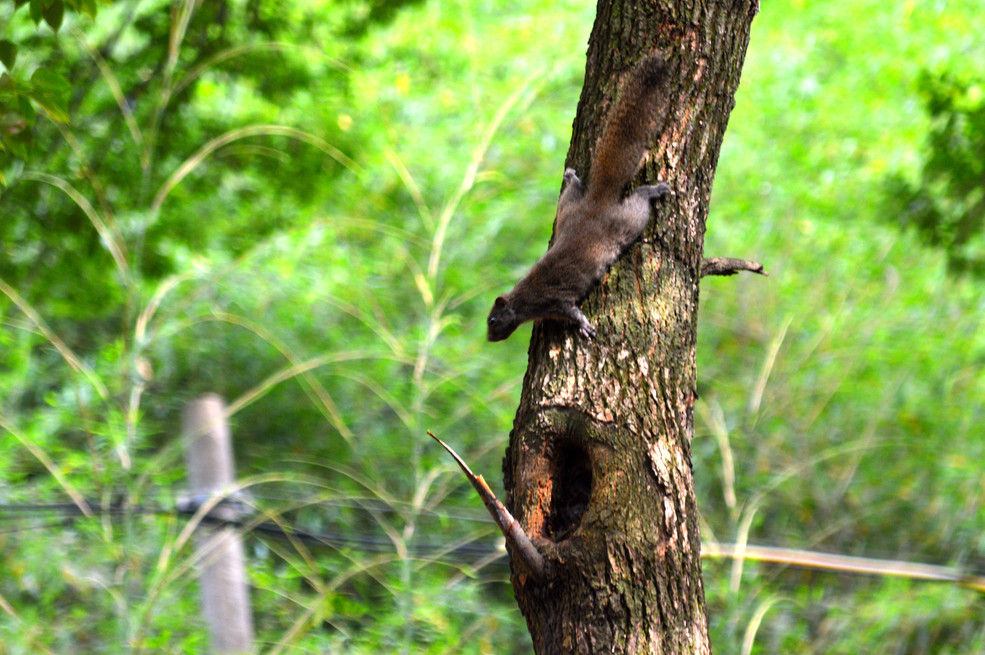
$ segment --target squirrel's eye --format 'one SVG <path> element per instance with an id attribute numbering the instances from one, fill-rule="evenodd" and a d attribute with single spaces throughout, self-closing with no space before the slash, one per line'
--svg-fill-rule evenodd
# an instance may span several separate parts
<path id="1" fill-rule="evenodd" d="M 487 318 L 487 324 L 491 325 L 495 323 L 496 321 L 495 317 L 491 316 Z"/>

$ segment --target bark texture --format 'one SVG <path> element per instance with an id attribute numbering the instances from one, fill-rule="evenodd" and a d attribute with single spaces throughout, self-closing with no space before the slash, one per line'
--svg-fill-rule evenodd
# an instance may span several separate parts
<path id="1" fill-rule="evenodd" d="M 590 178 L 589 162 L 618 94 L 619 81 L 645 54 L 660 52 L 670 64 L 669 109 L 660 126 L 639 182 L 668 181 L 673 195 L 657 202 L 642 242 L 633 245 L 580 307 L 599 330 L 594 342 L 582 338 L 569 326 L 543 320 L 534 325 L 522 395 L 504 463 L 507 506 L 545 557 L 546 574 L 534 579 L 517 559 L 511 558 L 513 587 L 538 653 L 710 653 L 700 565 L 700 547 L 690 453 L 695 382 L 696 317 L 704 230 L 714 172 L 758 3 L 754 0 L 729 2 L 674 0 L 601 0 L 588 51 L 586 75 L 566 164 Z"/>

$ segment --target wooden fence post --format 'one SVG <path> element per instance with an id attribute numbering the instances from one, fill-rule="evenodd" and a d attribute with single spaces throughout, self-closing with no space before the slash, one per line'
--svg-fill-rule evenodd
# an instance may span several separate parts
<path id="1" fill-rule="evenodd" d="M 253 630 L 248 587 L 245 574 L 245 557 L 241 537 L 234 526 L 215 527 L 202 523 L 196 534 L 196 559 L 200 562 L 199 575 L 202 611 L 208 625 L 212 652 L 218 655 L 246 654 L 253 648 Z M 223 401 L 218 395 L 209 394 L 192 401 L 182 413 L 182 428 L 188 477 L 193 499 L 200 502 L 231 487 L 235 479 L 230 432 Z M 237 511 L 233 505 L 219 505 L 210 512 L 210 516 L 226 519 L 236 519 Z"/>

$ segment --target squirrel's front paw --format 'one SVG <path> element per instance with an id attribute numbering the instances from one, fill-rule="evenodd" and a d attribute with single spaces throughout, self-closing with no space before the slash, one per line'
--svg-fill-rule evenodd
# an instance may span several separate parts
<path id="1" fill-rule="evenodd" d="M 646 185 L 637 188 L 636 193 L 637 193 L 649 199 L 652 198 L 661 198 L 669 194 L 671 190 L 670 186 L 665 182 L 661 182 L 655 185 Z"/>

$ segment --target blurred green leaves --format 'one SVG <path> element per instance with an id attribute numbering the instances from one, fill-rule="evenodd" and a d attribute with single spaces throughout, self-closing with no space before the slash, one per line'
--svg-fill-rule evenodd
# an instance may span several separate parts
<path id="1" fill-rule="evenodd" d="M 52 68 L 39 67 L 34 70 L 29 80 L 20 79 L 15 73 L 18 51 L 18 45 L 9 39 L 1 39 L 0 44 L 0 62 L 5 70 L 0 73 L 0 190 L 7 184 L 4 171 L 8 169 L 13 157 L 25 161 L 30 158 L 34 144 L 33 132 L 36 121 L 35 104 L 52 120 L 61 123 L 69 122 L 68 105 L 70 85 L 62 75 Z M 31 12 L 33 18 L 36 6 L 39 18 L 34 22 L 39 23 L 41 15 L 56 31 L 61 25 L 64 7 L 61 0 L 54 0 L 44 6 L 40 0 L 31 0 Z"/>
<path id="2" fill-rule="evenodd" d="M 0 300 L 0 331 L 11 343 L 0 414 L 22 439 L 1 439 L 0 496 L 9 500 L 82 489 L 101 519 L 30 541 L 31 524 L 4 540 L 3 559 L 45 578 L 50 594 L 39 600 L 14 576 L 0 581 L 0 596 L 13 599 L 19 620 L 0 627 L 0 639 L 24 650 L 55 648 L 64 641 L 87 641 L 95 651 L 112 642 L 176 652 L 202 638 L 195 617 L 191 553 L 179 542 L 174 517 L 120 516 L 105 509 L 116 498 L 168 505 L 182 484 L 181 445 L 172 428 L 181 402 L 202 391 L 218 391 L 230 400 L 242 476 L 273 471 L 285 481 L 257 491 L 263 510 L 278 519 L 326 522 L 386 543 L 382 557 L 256 543 L 255 568 L 283 573 L 257 605 L 268 641 L 286 645 L 345 644 L 347 652 L 466 648 L 459 631 L 496 626 L 498 643 L 516 643 L 525 633 L 498 573 L 438 555 L 418 556 L 417 540 L 453 543 L 489 539 L 495 532 L 481 520 L 451 521 L 437 505 L 472 498 L 441 454 L 430 450 L 423 429 L 455 432 L 468 450 L 490 453 L 477 439 L 509 421 L 508 396 L 520 379 L 514 363 L 523 353 L 493 356 L 462 343 L 480 344 L 487 282 L 476 259 L 503 223 L 504 211 L 483 230 L 468 229 L 502 178 L 503 150 L 490 147 L 555 79 L 539 61 L 507 75 L 482 74 L 486 89 L 464 74 L 473 64 L 461 51 L 418 65 L 416 54 L 443 48 L 442 20 L 433 7 L 424 27 L 404 18 L 403 36 L 380 49 L 338 37 L 347 24 L 331 6 L 284 10 L 278 2 L 259 2 L 247 10 L 206 2 L 190 15 L 185 32 L 154 4 L 133 4 L 133 13 L 104 10 L 90 30 L 62 29 L 57 39 L 38 39 L 16 56 L 17 71 L 54 70 L 73 83 L 67 101 L 68 123 L 56 122 L 37 102 L 31 148 L 2 195 L 0 278 L 10 293 Z M 86 606 L 93 629 L 66 622 L 64 630 L 40 637 L 30 629 L 73 597 Z M 577 88 L 530 115 L 554 129 L 553 112 L 573 105 Z M 97 601 L 63 561 L 79 562 L 106 592 Z M 538 214 L 550 215 L 551 194 L 525 183 Z M 463 591 L 440 591 L 456 576 L 482 580 Z M 57 80 L 42 73 L 36 82 L 45 95 L 63 92 Z M 298 477 L 314 472 L 319 493 L 306 496 Z M 526 228 L 540 237 L 528 250 L 542 248 L 548 220 Z M 515 165 L 526 170 L 556 158 L 520 157 Z M 503 26 L 497 40 L 518 44 L 524 37 Z M 541 153 L 546 144 L 536 139 L 516 150 Z M 60 555 L 46 561 L 36 555 L 45 543 Z M 347 503 L 355 509 L 337 512 L 330 503 Z M 488 610 L 489 586 L 499 606 Z M 546 145 L 557 157 L 560 138 Z M 438 85 L 442 102 L 429 100 Z"/>
<path id="3" fill-rule="evenodd" d="M 947 254 L 949 268 L 956 273 L 966 273 L 985 278 L 985 145 L 985 78 L 974 81 L 961 80 L 947 73 L 936 75 L 924 73 L 920 81 L 920 92 L 932 125 L 922 152 L 923 163 L 919 181 L 912 183 L 900 174 L 888 180 L 889 209 L 886 218 L 895 219 L 902 229 L 912 229 L 928 245 L 940 248 Z"/>
<path id="4" fill-rule="evenodd" d="M 33 131 L 36 121 L 35 103 L 53 121 L 66 124 L 69 120 L 67 107 L 70 85 L 58 72 L 48 68 L 36 68 L 29 81 L 19 81 L 6 72 L 0 74 L 0 176 L 6 166 L 7 154 L 26 161 L 30 158 L 34 142 Z M 8 58 L 12 65 L 16 49 L 11 43 Z"/>
<path id="5" fill-rule="evenodd" d="M 62 0 L 30 0 L 30 14 L 36 25 L 39 25 L 42 19 L 56 32 L 60 29 L 64 16 L 65 7 Z"/>
<path id="6" fill-rule="evenodd" d="M 57 32 L 62 24 L 66 11 L 84 14 L 91 18 L 95 18 L 97 9 L 96 0 L 3 0 L 2 4 L 12 4 L 17 10 L 25 5 L 29 5 L 28 11 L 36 26 L 40 26 L 42 20 Z M 104 0 L 103 4 L 108 4 L 113 0 Z"/>
<path id="7" fill-rule="evenodd" d="M 0 41 L 0 61 L 8 70 L 12 69 L 16 60 L 17 46 L 9 40 L 5 39 Z"/>

